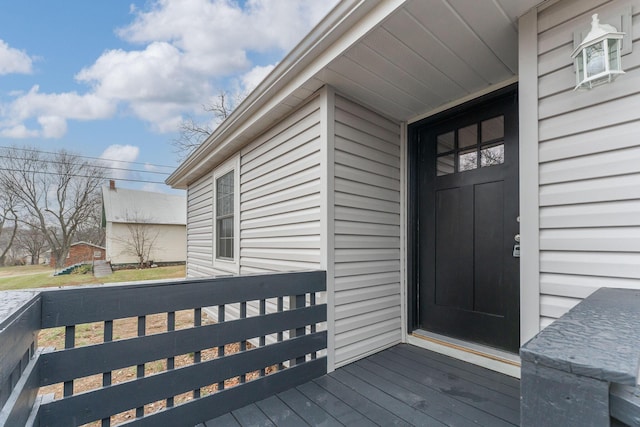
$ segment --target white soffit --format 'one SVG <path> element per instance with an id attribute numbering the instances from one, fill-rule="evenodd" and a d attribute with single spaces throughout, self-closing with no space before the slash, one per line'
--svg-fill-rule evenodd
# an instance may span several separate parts
<path id="1" fill-rule="evenodd" d="M 526 2 L 449 0 L 411 0 L 390 16 L 364 38 L 327 66 L 321 77 L 324 82 L 333 86 L 340 92 L 397 120 L 406 120 L 509 79 L 517 75 L 518 50 L 517 17 L 539 1 L 535 0 Z"/>

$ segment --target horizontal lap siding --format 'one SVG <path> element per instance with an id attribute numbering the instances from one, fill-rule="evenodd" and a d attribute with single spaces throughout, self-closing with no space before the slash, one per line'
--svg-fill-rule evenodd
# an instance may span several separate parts
<path id="1" fill-rule="evenodd" d="M 343 98 L 336 96 L 335 119 L 335 175 L 334 210 L 335 280 L 335 366 L 341 366 L 370 353 L 401 341 L 400 258 L 400 148 L 399 125 Z"/>
<path id="2" fill-rule="evenodd" d="M 546 326 L 599 287 L 640 288 L 640 107 L 640 2 L 633 0 L 633 51 L 621 60 L 626 73 L 612 84 L 589 91 L 574 92 L 575 76 L 570 57 L 573 47 L 573 30 L 583 27 L 588 30 L 592 13 L 599 13 L 602 21 L 630 2 L 622 1 L 605 2 L 596 0 L 580 1 L 563 1 L 539 13 L 539 101 L 540 257 L 541 327 Z"/>
<path id="3" fill-rule="evenodd" d="M 188 187 L 187 194 L 187 277 L 202 277 L 211 276 L 216 273 L 213 267 L 213 218 L 212 203 L 213 197 L 212 174 L 207 174 L 196 182 Z"/>
<path id="4" fill-rule="evenodd" d="M 241 151 L 240 181 L 241 185 L 240 250 L 240 274 L 267 272 L 320 269 L 320 163 L 320 137 L 321 131 L 319 98 L 315 98 Z"/>

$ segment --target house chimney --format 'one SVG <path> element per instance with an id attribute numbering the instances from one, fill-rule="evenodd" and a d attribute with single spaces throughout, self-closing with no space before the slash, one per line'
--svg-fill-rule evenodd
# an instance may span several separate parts
<path id="1" fill-rule="evenodd" d="M 110 190 L 116 190 L 116 187 L 115 180 L 110 180 L 109 182 L 109 186 Z"/>

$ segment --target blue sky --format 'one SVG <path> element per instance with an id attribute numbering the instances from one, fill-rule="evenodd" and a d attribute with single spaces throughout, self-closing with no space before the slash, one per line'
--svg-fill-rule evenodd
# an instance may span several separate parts
<path id="1" fill-rule="evenodd" d="M 0 3 L 0 146 L 26 146 L 48 151 L 64 148 L 84 156 L 121 160 L 132 163 L 110 163 L 115 166 L 142 170 L 171 172 L 179 162 L 170 141 L 176 137 L 178 124 L 187 117 L 203 122 L 212 118 L 202 115 L 202 105 L 210 102 L 222 89 L 238 97 L 251 90 L 273 67 L 335 4 L 336 0 L 143 0 L 139 1 L 103 0 L 22 0 Z M 165 175 L 113 171 L 115 178 L 164 181 Z M 119 186 L 157 191 L 168 191 L 163 185 L 122 181 Z M 169 165 L 160 169 L 152 165 Z"/>

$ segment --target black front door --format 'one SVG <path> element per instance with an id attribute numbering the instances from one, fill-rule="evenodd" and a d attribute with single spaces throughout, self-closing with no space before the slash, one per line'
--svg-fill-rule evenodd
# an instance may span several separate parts
<path id="1" fill-rule="evenodd" d="M 414 164 L 414 224 L 418 232 L 414 236 L 415 290 L 417 315 L 415 319 L 418 327 L 440 334 L 516 352 L 519 345 L 519 247 L 515 247 L 518 230 L 518 156 L 517 97 L 514 90 L 496 97 L 461 109 L 415 128 L 413 153 L 418 156 Z"/>

